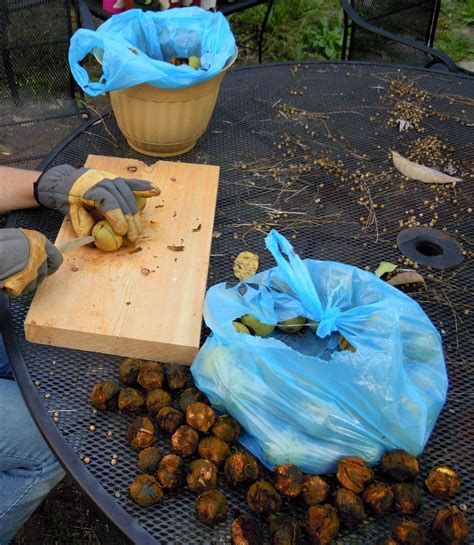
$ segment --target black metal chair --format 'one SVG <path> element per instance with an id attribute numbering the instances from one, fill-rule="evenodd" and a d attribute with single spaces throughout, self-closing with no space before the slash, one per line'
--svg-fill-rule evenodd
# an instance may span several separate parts
<path id="1" fill-rule="evenodd" d="M 432 47 L 434 40 L 440 7 L 440 0 L 341 0 L 341 5 L 344 11 L 344 31 L 342 51 L 342 59 L 374 61 L 428 67 L 436 65 L 452 72 L 463 72 L 448 55 Z"/>
<path id="2" fill-rule="evenodd" d="M 69 69 L 68 58 L 69 39 L 81 20 L 84 26 L 91 26 L 92 18 L 81 1 L 73 8 L 70 0 L 0 0 L 0 164 L 16 164 L 27 168 L 35 166 L 81 119 L 81 110 L 78 103 L 77 89 Z"/>

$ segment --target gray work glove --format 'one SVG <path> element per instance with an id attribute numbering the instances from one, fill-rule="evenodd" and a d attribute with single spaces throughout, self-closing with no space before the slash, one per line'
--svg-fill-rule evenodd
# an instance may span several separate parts
<path id="1" fill-rule="evenodd" d="M 44 278 L 57 270 L 63 261 L 62 254 L 50 241 L 39 232 L 25 229 L 0 229 L 0 289 L 6 290 L 10 296 L 17 296 L 30 291 L 34 291 Z"/>
<path id="2" fill-rule="evenodd" d="M 148 181 L 137 179 L 125 179 L 105 171 L 84 168 L 76 169 L 69 165 L 59 165 L 45 172 L 34 185 L 34 194 L 38 203 L 47 208 L 60 211 L 65 215 L 69 215 L 76 234 L 80 237 L 90 235 L 97 220 L 103 217 L 109 222 L 114 232 L 122 236 L 127 235 L 129 240 L 133 242 L 137 239 L 142 229 L 137 203 L 135 197 L 147 198 L 160 195 L 160 189 Z"/>

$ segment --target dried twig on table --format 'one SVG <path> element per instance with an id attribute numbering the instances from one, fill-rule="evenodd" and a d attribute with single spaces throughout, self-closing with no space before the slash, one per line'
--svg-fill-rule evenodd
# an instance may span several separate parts
<path id="1" fill-rule="evenodd" d="M 94 107 L 81 100 L 79 102 L 85 106 L 86 108 L 90 110 L 99 117 L 99 119 L 95 124 L 99 123 L 99 122 L 103 124 L 105 130 L 108 134 L 113 140 L 116 144 L 118 142 L 117 140 L 108 128 L 103 117 L 101 115 Z"/>

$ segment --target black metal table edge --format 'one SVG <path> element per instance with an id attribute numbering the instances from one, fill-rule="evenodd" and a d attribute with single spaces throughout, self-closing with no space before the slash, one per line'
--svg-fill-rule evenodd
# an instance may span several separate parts
<path id="1" fill-rule="evenodd" d="M 25 402 L 39 430 L 47 443 L 53 451 L 63 467 L 67 471 L 95 505 L 127 538 L 141 545 L 158 545 L 157 541 L 118 504 L 116 500 L 109 495 L 65 441 L 43 405 L 27 369 L 14 337 L 14 332 L 10 314 L 9 299 L 4 293 L 0 293 L 0 322 L 8 356 L 11 362 L 15 378 L 18 383 Z"/>
<path id="2" fill-rule="evenodd" d="M 101 512 L 129 539 L 141 545 L 161 545 L 145 530 L 107 493 L 64 439 L 46 410 L 35 388 L 16 341 L 11 318 L 9 300 L 5 293 L 0 292 L 0 329 L 3 334 L 7 353 L 10 359 L 14 375 L 18 383 L 26 405 L 41 433 L 61 464 Z M 468 75 L 434 71 L 430 69 L 391 64 L 356 61 L 284 61 L 286 62 L 265 63 L 265 65 L 249 65 L 235 68 L 230 72 L 237 72 L 257 68 L 262 70 L 276 66 L 305 65 L 311 64 L 386 67 L 394 70 L 401 69 L 451 77 L 472 79 Z M 63 148 L 90 126 L 99 121 L 111 112 L 111 108 L 107 108 L 103 115 L 97 115 L 84 123 L 73 131 L 54 148 L 51 152 L 40 164 L 38 168 L 43 171 Z M 6 227 L 14 227 L 21 212 L 17 211 L 9 215 Z"/>

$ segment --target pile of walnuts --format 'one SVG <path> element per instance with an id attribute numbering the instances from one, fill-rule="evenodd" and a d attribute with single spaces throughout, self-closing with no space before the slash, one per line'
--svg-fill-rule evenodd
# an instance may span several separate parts
<path id="1" fill-rule="evenodd" d="M 131 447 L 138 451 L 137 464 L 140 473 L 130 485 L 129 494 L 139 506 L 149 507 L 163 500 L 166 495 L 175 493 L 185 486 L 197 495 L 195 506 L 198 520 L 210 526 L 224 519 L 228 512 L 228 503 L 223 493 L 216 488 L 219 470 L 230 486 L 246 490 L 247 505 L 252 514 L 243 514 L 232 521 L 231 536 L 233 545 L 260 545 L 264 543 L 263 526 L 267 526 L 272 545 L 298 545 L 305 535 L 314 545 L 328 545 L 335 540 L 341 528 L 355 529 L 369 514 L 378 518 L 394 510 L 405 517 L 418 514 L 422 500 L 421 489 L 413 482 L 419 473 L 418 460 L 406 452 L 397 450 L 385 454 L 379 467 L 385 481 L 376 480 L 374 472 L 363 459 L 351 456 L 340 460 L 333 485 L 320 476 L 305 474 L 293 464 L 276 466 L 271 481 L 262 479 L 258 461 L 244 449 L 233 446 L 240 433 L 240 423 L 228 414 L 217 416 L 201 391 L 190 385 L 188 368 L 178 365 L 162 365 L 156 362 L 124 359 L 119 368 L 120 384 L 105 380 L 94 386 L 91 396 L 92 405 L 98 410 L 118 410 L 133 414 L 134 418 L 128 426 L 127 437 Z M 431 535 L 415 521 L 404 517 L 396 523 L 390 536 L 378 540 L 375 545 L 427 545 L 435 542 L 441 545 L 460 545 L 470 532 L 463 512 L 452 506 L 436 512 L 431 527 Z M 461 483 L 455 471 L 447 467 L 437 467 L 432 470 L 426 481 L 427 491 L 439 498 L 449 498 L 459 491 Z M 293 501 L 303 502 L 307 508 L 306 520 L 280 513 L 283 503 L 290 507 Z M 159 434 L 169 437 L 171 453 L 166 454 L 155 444 Z"/>

